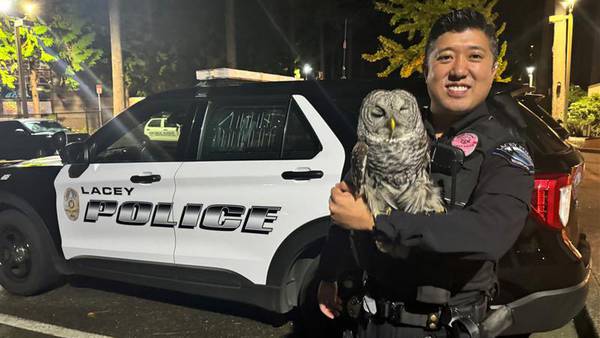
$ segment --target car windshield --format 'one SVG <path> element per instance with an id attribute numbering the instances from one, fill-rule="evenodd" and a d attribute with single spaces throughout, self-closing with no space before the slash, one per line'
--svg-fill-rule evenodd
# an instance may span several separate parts
<path id="1" fill-rule="evenodd" d="M 45 132 L 53 132 L 64 131 L 67 129 L 59 123 L 55 121 L 27 121 L 23 124 L 33 133 Z"/>

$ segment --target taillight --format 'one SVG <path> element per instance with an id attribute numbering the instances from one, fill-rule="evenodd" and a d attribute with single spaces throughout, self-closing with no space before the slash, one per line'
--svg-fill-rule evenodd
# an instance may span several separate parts
<path id="1" fill-rule="evenodd" d="M 571 175 L 567 174 L 540 174 L 535 176 L 534 189 L 531 203 L 532 205 L 532 213 L 539 218 L 539 220 L 548 226 L 555 229 L 561 229 L 567 225 L 569 218 L 572 192 Z"/>

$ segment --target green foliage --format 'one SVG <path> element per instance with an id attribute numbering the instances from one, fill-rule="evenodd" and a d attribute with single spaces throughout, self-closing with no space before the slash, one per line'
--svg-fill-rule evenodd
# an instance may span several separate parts
<path id="1" fill-rule="evenodd" d="M 130 94 L 134 96 L 146 96 L 152 93 L 164 91 L 169 89 L 170 83 L 164 79 L 170 79 L 177 70 L 177 53 L 172 49 L 167 51 L 159 51 L 149 55 L 130 51 L 126 56 L 124 64 L 125 82 Z"/>
<path id="2" fill-rule="evenodd" d="M 594 94 L 596 95 L 582 97 L 577 101 L 571 104 L 568 109 L 567 127 L 571 133 L 577 136 L 600 136 L 600 94 Z"/>
<path id="3" fill-rule="evenodd" d="M 402 40 L 409 40 L 409 45 L 405 46 L 393 39 L 382 36 L 378 37 L 380 45 L 378 50 L 371 54 L 366 53 L 361 56 L 369 62 L 387 61 L 388 65 L 382 72 L 378 73 L 378 77 L 386 77 L 399 69 L 400 77 L 409 77 L 415 72 L 422 72 L 423 68 L 425 45 L 429 35 L 429 30 L 437 18 L 453 9 L 466 8 L 472 8 L 481 12 L 492 23 L 498 18 L 498 14 L 492 11 L 498 0 L 426 0 L 420 1 L 406 0 L 375 1 L 375 9 L 391 15 L 390 26 L 394 27 L 393 32 Z M 500 43 L 497 78 L 498 81 L 510 81 L 510 77 L 505 79 L 501 77 L 508 64 L 504 58 L 507 47 L 507 41 Z M 496 33 L 498 37 L 505 30 L 505 23 L 502 23 Z"/>
<path id="4" fill-rule="evenodd" d="M 587 94 L 579 85 L 575 85 L 571 84 L 569 88 L 568 101 L 568 106 L 586 96 L 587 96 Z"/>
<path id="5" fill-rule="evenodd" d="M 31 17 L 25 18 L 31 23 L 26 27 L 21 27 L 20 32 L 21 48 L 25 70 L 36 68 L 42 63 L 50 66 L 61 85 L 71 89 L 77 89 L 79 84 L 75 77 L 78 72 L 97 63 L 101 58 L 103 54 L 101 50 L 92 47 L 95 37 L 88 24 L 76 15 L 71 5 L 57 3 L 47 7 L 47 21 L 39 17 Z M 1 85 L 11 89 L 15 88 L 18 72 L 16 46 L 14 31 L 14 17 L 0 16 L 0 77 L 2 81 Z"/>

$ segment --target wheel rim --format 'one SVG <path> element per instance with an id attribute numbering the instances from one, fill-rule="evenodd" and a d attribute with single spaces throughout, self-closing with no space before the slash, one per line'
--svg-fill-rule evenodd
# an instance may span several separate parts
<path id="1" fill-rule="evenodd" d="M 0 269 L 4 274 L 6 276 L 12 279 L 21 280 L 27 277 L 31 269 L 31 244 L 19 230 L 12 228 L 1 233 L 0 238 Z"/>

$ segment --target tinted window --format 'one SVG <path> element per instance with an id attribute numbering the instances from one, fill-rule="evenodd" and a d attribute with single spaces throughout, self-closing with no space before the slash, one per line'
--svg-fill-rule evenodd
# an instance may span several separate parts
<path id="1" fill-rule="evenodd" d="M 538 151 L 545 154 L 554 153 L 564 151 L 569 149 L 569 147 L 548 125 L 521 103 L 519 103 L 522 113 L 522 115 L 527 125 L 526 131 L 522 136 L 528 143 Z"/>
<path id="2" fill-rule="evenodd" d="M 322 150 L 322 147 L 319 141 L 298 105 L 292 100 L 290 105 L 290 109 L 286 126 L 285 133 L 283 155 L 283 159 L 309 159 L 315 156 L 318 152 Z"/>
<path id="3" fill-rule="evenodd" d="M 154 120 L 150 120 L 149 124 L 148 122 L 148 127 L 161 127 L 161 120 L 159 119 L 152 119 Z"/>
<path id="4" fill-rule="evenodd" d="M 202 138 L 199 159 L 204 160 L 266 160 L 279 159 L 281 155 L 282 140 L 286 116 L 286 110 L 284 106 L 218 106 L 209 110 Z"/>
<path id="5" fill-rule="evenodd" d="M 130 111 L 114 120 L 110 124 L 103 128 L 102 137 L 96 138 L 104 143 L 96 143 L 92 145 L 95 155 L 92 161 L 98 163 L 141 162 L 166 162 L 184 160 L 180 150 L 180 139 L 184 125 L 190 125 L 188 110 L 188 106 L 184 104 L 173 103 L 151 106 L 147 105 L 139 107 L 134 111 Z M 162 118 L 169 123 L 164 123 L 175 127 L 160 127 Z"/>
<path id="6" fill-rule="evenodd" d="M 63 131 L 67 129 L 61 125 L 61 124 L 55 121 L 39 120 L 41 121 L 27 121 L 23 122 L 26 127 L 33 133 L 44 132 L 54 132 Z"/>

